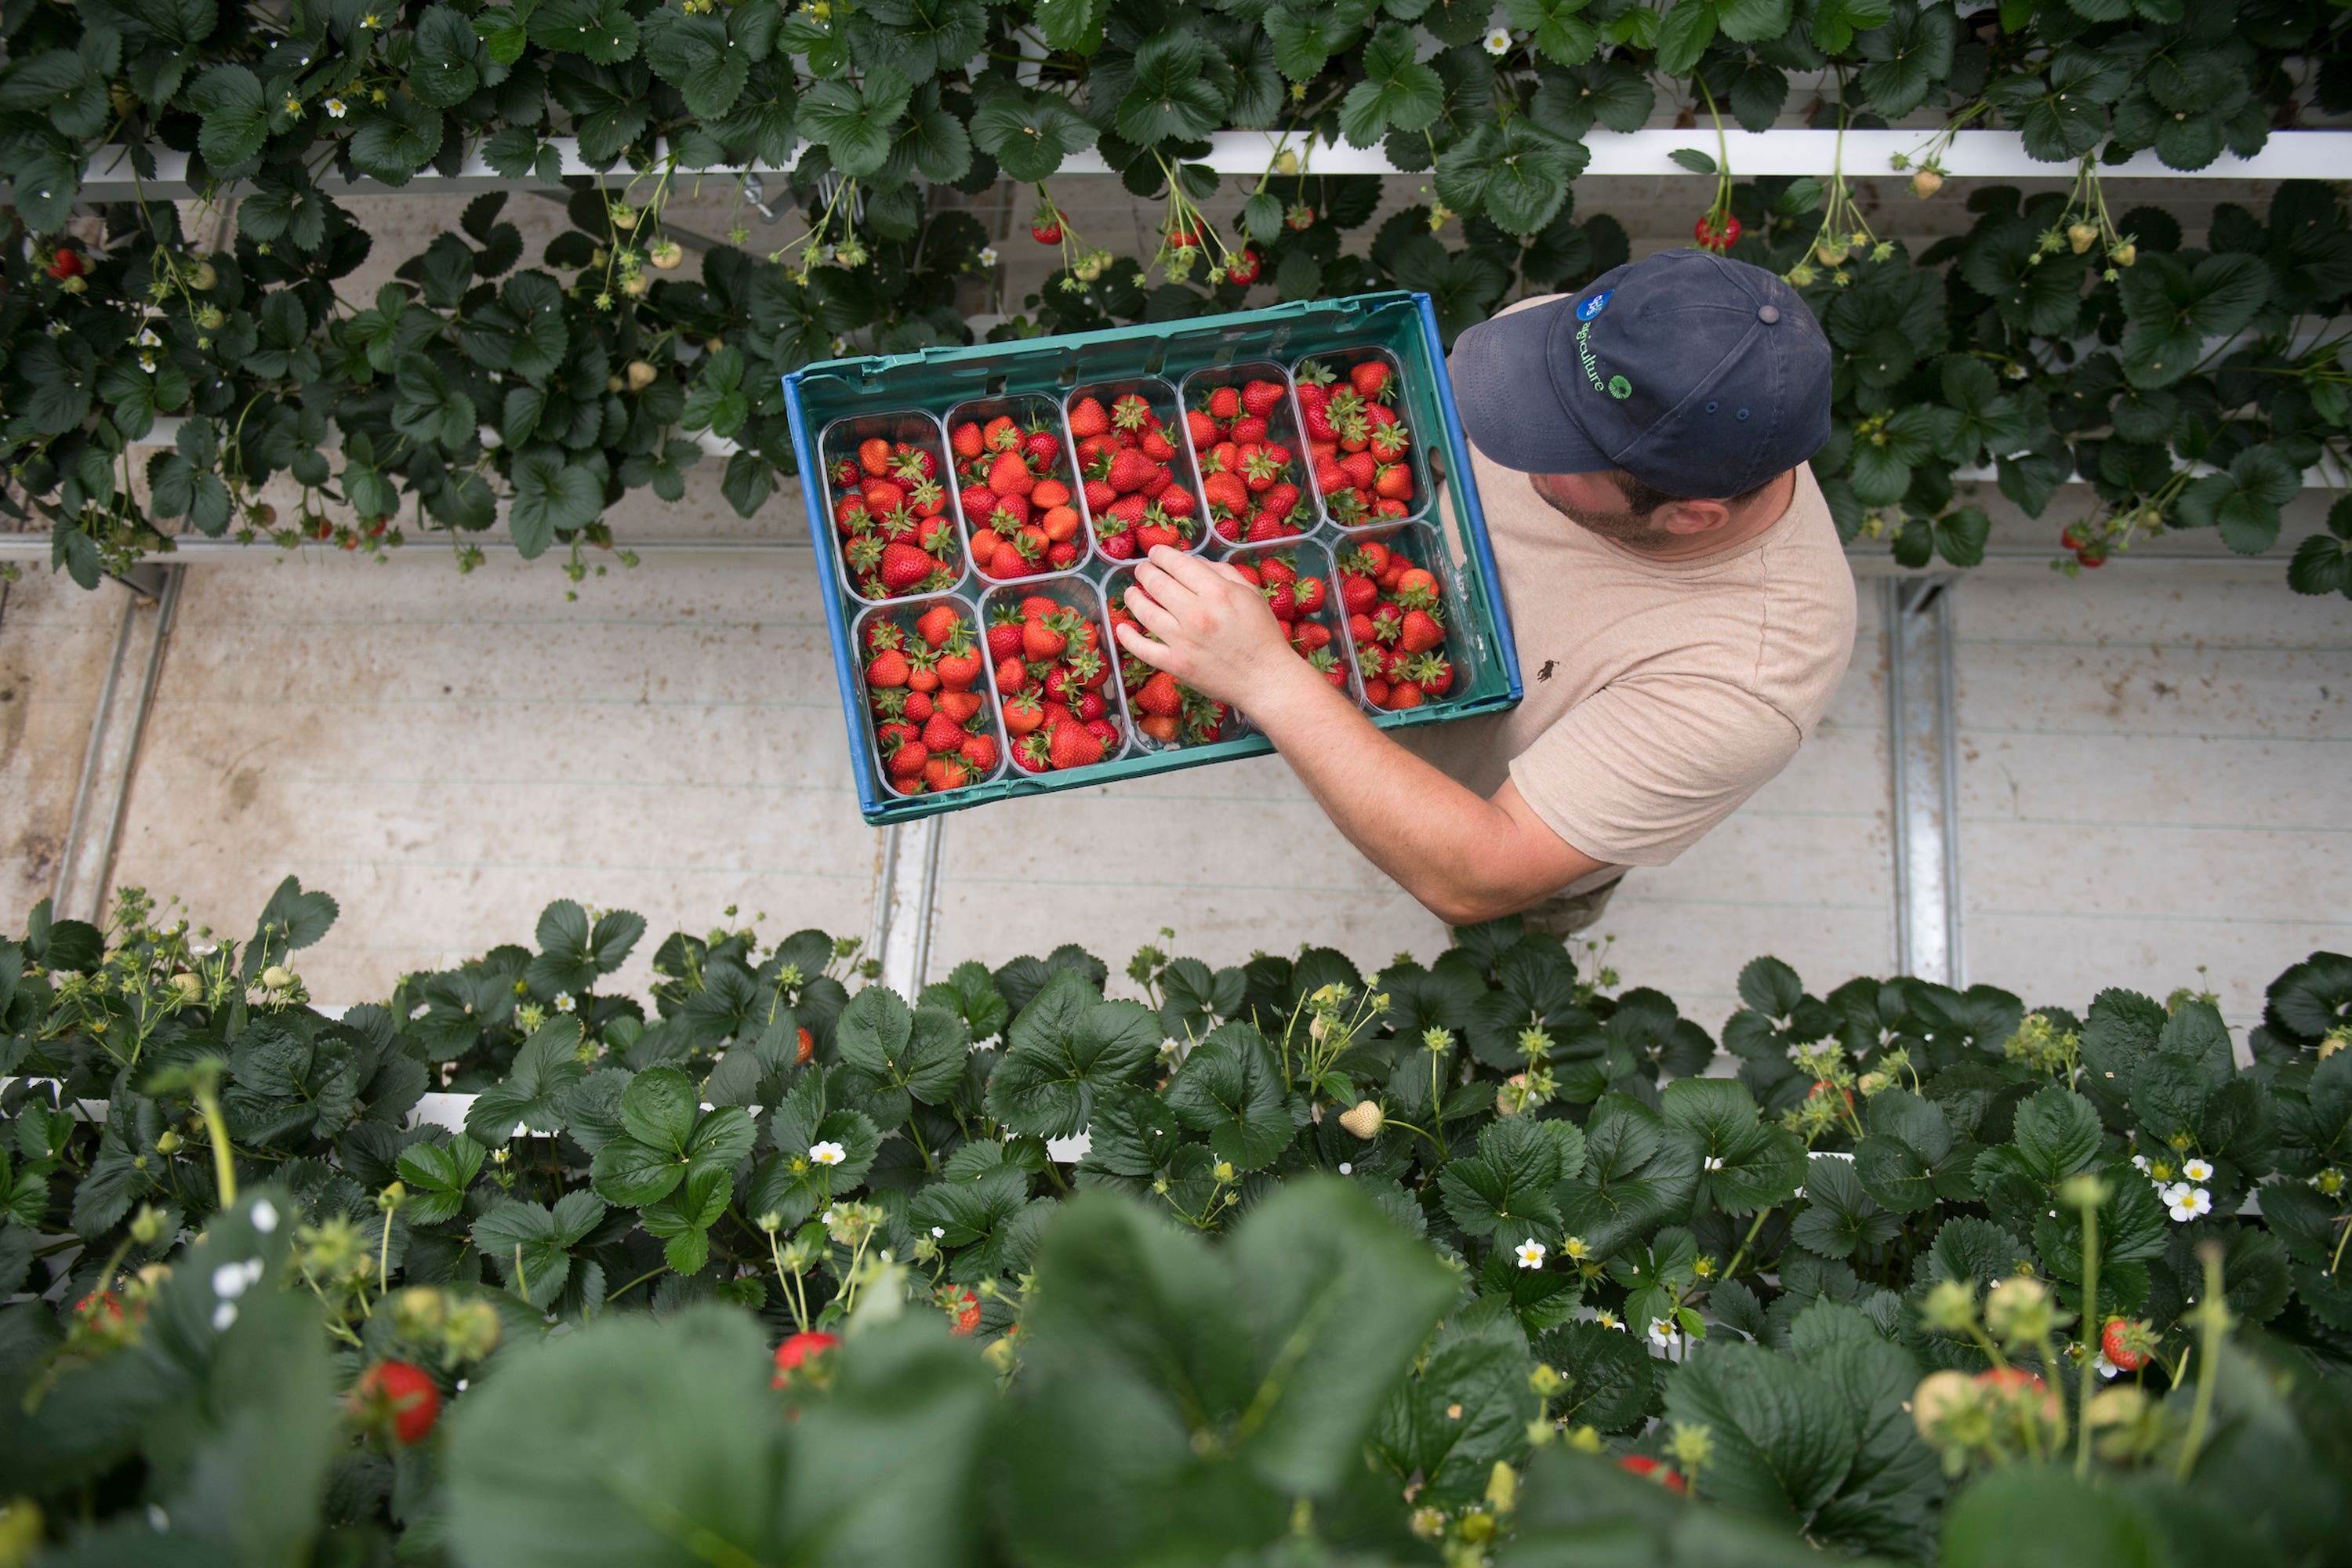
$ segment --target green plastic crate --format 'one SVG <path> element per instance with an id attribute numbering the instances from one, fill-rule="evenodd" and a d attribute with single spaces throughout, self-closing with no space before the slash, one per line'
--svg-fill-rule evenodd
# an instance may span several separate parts
<path id="1" fill-rule="evenodd" d="M 1306 357 L 1356 358 L 1358 350 L 1383 350 L 1403 372 L 1399 410 L 1422 474 L 1422 502 L 1413 521 L 1347 531 L 1327 516 L 1297 541 L 1338 555 L 1352 537 L 1413 536 L 1430 553 L 1451 612 L 1446 648 L 1456 676 L 1447 697 L 1402 712 L 1367 711 L 1381 729 L 1431 723 L 1512 708 L 1523 696 L 1520 672 L 1431 303 L 1425 295 L 1391 291 L 1045 339 L 818 363 L 782 379 L 818 565 L 827 575 L 826 610 L 862 814 L 869 824 L 887 825 L 986 803 L 1267 753 L 1271 743 L 1254 731 L 1203 745 L 1154 750 L 1129 721 L 1122 752 L 1087 768 L 1029 774 L 1005 760 L 991 778 L 948 793 L 902 797 L 889 789 L 877 751 L 852 625 L 873 604 L 854 594 L 838 549 L 822 465 L 835 439 L 854 434 L 913 432 L 946 450 L 944 413 L 967 400 L 1038 395 L 1060 403 L 1074 388 L 1108 381 L 1155 376 L 1174 386 L 1191 373 L 1253 360 L 1291 367 Z M 1097 594 L 1116 565 L 1091 552 L 1066 574 L 1022 581 L 1015 592 L 1079 577 Z M 981 626 L 981 598 L 995 584 L 969 567 L 948 592 Z M 1214 557 L 1225 553 L 1204 528 L 1202 547 Z M 986 695 L 1000 737 L 1003 721 L 992 689 Z M 1106 691 L 1127 720 L 1117 679 Z"/>

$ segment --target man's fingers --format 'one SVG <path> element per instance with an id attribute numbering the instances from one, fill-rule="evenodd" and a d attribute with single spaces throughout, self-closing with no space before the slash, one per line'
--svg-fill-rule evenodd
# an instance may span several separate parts
<path id="1" fill-rule="evenodd" d="M 1164 605 L 1144 594 L 1132 593 L 1128 595 L 1126 603 L 1129 611 L 1143 627 L 1154 637 L 1164 640 L 1166 635 L 1179 625 L 1179 617 Z"/>
<path id="2" fill-rule="evenodd" d="M 1165 668 L 1170 651 L 1164 644 L 1155 641 L 1137 626 L 1121 623 L 1116 629 L 1118 642 L 1121 647 L 1146 664 L 1157 668 Z"/>
<path id="3" fill-rule="evenodd" d="M 1194 595 L 1192 586 L 1182 582 L 1154 561 L 1149 560 L 1136 569 L 1134 581 L 1136 588 L 1157 605 L 1172 608 L 1186 605 Z M 1165 546 L 1152 553 L 1159 554 Z"/>
<path id="4" fill-rule="evenodd" d="M 1196 555 L 1163 544 L 1153 547 L 1147 558 L 1150 564 L 1162 571 L 1195 593 L 1210 591 L 1219 574 L 1217 569 Z"/>

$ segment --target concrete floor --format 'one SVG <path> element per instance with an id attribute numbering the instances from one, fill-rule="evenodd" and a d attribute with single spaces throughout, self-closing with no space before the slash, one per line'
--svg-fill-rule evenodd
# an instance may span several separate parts
<path id="1" fill-rule="evenodd" d="M 628 582 L 565 604 L 555 574 L 499 561 L 465 579 L 424 554 L 383 567 L 352 561 L 190 568 L 129 801 L 112 880 L 182 894 L 197 918 L 239 932 L 288 871 L 339 898 L 345 918 L 301 965 L 315 995 L 334 1002 L 380 997 L 397 974 L 529 938 L 539 908 L 557 896 L 639 910 L 660 933 L 717 925 L 730 903 L 772 937 L 806 925 L 855 935 L 869 929 L 880 836 L 860 823 L 847 787 L 843 730 L 806 557 L 653 557 Z M 1956 587 L 1967 977 L 2080 1008 L 2101 985 L 2211 987 L 2234 1024 L 2253 1022 L 2268 979 L 2310 950 L 2352 943 L 2352 847 L 2341 821 L 2352 656 L 2339 607 L 2290 596 L 2265 571 L 2151 563 L 2086 583 L 1996 565 Z M 1273 758 L 945 817 L 929 972 L 1079 940 L 1118 966 L 1164 924 L 1182 950 L 1221 963 L 1313 942 L 1372 963 L 1441 948 L 1444 931 L 1339 839 Z M 1882 655 L 1875 595 L 1866 594 L 1856 658 L 1827 724 L 1782 777 L 1680 862 L 1632 879 L 1597 931 L 1624 984 L 1659 985 L 1712 1030 L 1731 1008 L 1738 966 L 1767 950 L 1792 963 L 1815 991 L 1894 963 Z M 11 847 L 4 930 L 46 889 L 120 601 L 35 579 L 15 585 L 0 619 L 0 832 Z M 650 940 L 623 980 L 642 985 Z"/>

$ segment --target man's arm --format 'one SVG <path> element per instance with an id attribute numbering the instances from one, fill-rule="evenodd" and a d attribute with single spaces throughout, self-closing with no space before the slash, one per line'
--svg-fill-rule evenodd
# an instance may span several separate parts
<path id="1" fill-rule="evenodd" d="M 1296 656 L 1260 594 L 1232 570 L 1162 546 L 1139 569 L 1127 605 L 1150 637 L 1121 626 L 1121 647 L 1211 697 L 1241 707 L 1263 729 L 1336 826 L 1359 849 L 1435 915 L 1454 926 L 1516 912 L 1604 865 L 1568 844 L 1534 815 L 1512 783 L 1486 801 L 1381 733 L 1343 693 Z"/>

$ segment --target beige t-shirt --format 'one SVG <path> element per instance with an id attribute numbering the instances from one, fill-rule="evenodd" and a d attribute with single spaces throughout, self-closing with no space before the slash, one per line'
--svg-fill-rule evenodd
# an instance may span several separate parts
<path id="1" fill-rule="evenodd" d="M 1563 891 L 1580 891 L 1612 879 L 1622 867 L 1664 865 L 1717 825 L 1785 766 L 1827 710 L 1853 654 L 1857 594 L 1834 524 L 1809 466 L 1800 466 L 1791 506 L 1771 528 L 1727 553 L 1664 563 L 1633 553 L 1575 524 L 1536 496 L 1526 474 L 1500 468 L 1473 447 L 1473 467 L 1520 660 L 1526 699 L 1511 711 L 1396 732 L 1412 750 L 1482 796 L 1491 796 L 1508 776 L 1537 815 L 1570 845 L 1609 866 Z"/>

